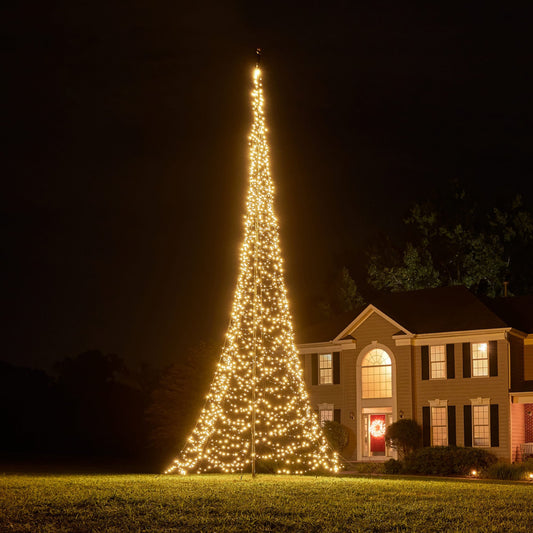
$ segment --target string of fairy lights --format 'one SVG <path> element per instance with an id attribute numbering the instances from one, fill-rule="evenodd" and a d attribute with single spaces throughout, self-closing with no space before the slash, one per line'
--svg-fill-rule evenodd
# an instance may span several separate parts
<path id="1" fill-rule="evenodd" d="M 252 98 L 253 120 L 249 141 L 250 157 L 249 185 L 244 222 L 244 239 L 240 253 L 240 268 L 228 332 L 207 398 L 198 420 L 181 453 L 166 472 L 183 474 L 209 472 L 251 472 L 254 476 L 257 467 L 284 474 L 299 474 L 322 471 L 337 472 L 339 467 L 337 455 L 329 447 L 316 416 L 311 407 L 295 342 L 283 274 L 283 263 L 279 241 L 279 227 L 274 211 L 274 187 L 269 168 L 269 159 L 264 112 L 264 101 L 261 70 L 258 64 L 254 71 Z"/>

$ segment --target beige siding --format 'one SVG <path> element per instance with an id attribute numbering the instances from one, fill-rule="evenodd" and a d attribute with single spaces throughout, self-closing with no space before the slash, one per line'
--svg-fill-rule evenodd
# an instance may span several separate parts
<path id="1" fill-rule="evenodd" d="M 343 394 L 340 406 L 341 412 L 341 423 L 350 429 L 350 437 L 348 447 L 343 451 L 343 455 L 348 458 L 353 456 L 356 452 L 356 438 L 357 422 L 355 405 L 356 405 L 356 350 L 347 350 L 340 353 L 340 377 Z"/>
<path id="2" fill-rule="evenodd" d="M 464 446 L 464 405 L 470 405 L 473 398 L 490 398 L 490 404 L 499 404 L 499 422 L 500 446 L 488 449 L 503 460 L 510 461 L 511 453 L 509 433 L 510 423 L 510 409 L 508 389 L 508 373 L 507 340 L 497 341 L 498 363 L 498 377 L 479 377 L 463 378 L 463 367 L 462 344 L 455 344 L 455 379 L 421 380 L 421 347 L 416 347 L 415 364 L 417 399 L 416 419 L 421 425 L 422 421 L 422 406 L 429 406 L 429 400 L 448 400 L 448 405 L 456 405 L 456 429 L 458 446 Z"/>
<path id="3" fill-rule="evenodd" d="M 303 356 L 304 364 L 304 377 L 310 396 L 312 408 L 317 411 L 319 404 L 326 403 L 333 404 L 335 409 L 340 409 L 341 413 L 341 423 L 349 429 L 350 433 L 349 443 L 346 450 L 342 454 L 348 458 L 355 452 L 356 441 L 355 436 L 356 425 L 355 412 L 355 350 L 346 350 L 340 352 L 340 384 L 322 385 L 312 385 L 312 369 L 311 354 L 306 354 Z M 353 413 L 354 419 L 350 419 L 350 413 Z"/>
<path id="4" fill-rule="evenodd" d="M 396 373 L 396 388 L 397 412 L 403 411 L 404 418 L 411 418 L 413 411 L 412 378 L 412 367 L 411 346 L 397 346 L 392 336 L 398 333 L 398 327 L 392 324 L 387 320 L 377 314 L 373 314 L 362 323 L 356 330 L 351 333 L 357 340 L 357 356 L 375 342 L 385 345 L 394 354 Z"/>

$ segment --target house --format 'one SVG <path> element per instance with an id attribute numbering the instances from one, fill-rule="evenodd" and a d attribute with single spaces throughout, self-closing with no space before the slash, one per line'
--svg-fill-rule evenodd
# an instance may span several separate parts
<path id="1" fill-rule="evenodd" d="M 384 435 L 387 426 L 401 418 L 415 419 L 423 428 L 423 446 L 449 445 L 483 447 L 505 461 L 519 461 L 526 455 L 533 454 L 533 296 L 486 300 L 476 296 L 464 287 L 455 286 L 390 294 L 378 299 L 355 316 L 347 314 L 304 331 L 298 345 L 313 408 L 317 410 L 321 421 L 336 420 L 350 429 L 350 441 L 343 454 L 347 459 L 359 461 L 383 461 L 396 454 L 386 446 Z"/>

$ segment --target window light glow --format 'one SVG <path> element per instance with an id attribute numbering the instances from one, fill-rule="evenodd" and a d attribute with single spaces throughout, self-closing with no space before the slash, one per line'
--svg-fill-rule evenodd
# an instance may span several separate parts
<path id="1" fill-rule="evenodd" d="M 472 343 L 472 375 L 477 377 L 478 376 L 488 376 L 489 374 L 488 369 L 489 371 L 488 354 L 487 343 Z"/>
<path id="2" fill-rule="evenodd" d="M 332 354 L 319 354 L 319 384 L 333 384 L 333 371 Z"/>
<path id="3" fill-rule="evenodd" d="M 383 398 L 387 398 L 392 396 L 392 371 L 391 360 L 388 354 L 382 349 L 376 348 L 369 351 L 364 357 L 361 364 L 362 394 L 362 399 Z"/>
<path id="4" fill-rule="evenodd" d="M 435 346 L 430 346 L 430 359 L 431 379 L 437 379 L 446 378 L 446 354 L 444 345 L 439 345 Z"/>

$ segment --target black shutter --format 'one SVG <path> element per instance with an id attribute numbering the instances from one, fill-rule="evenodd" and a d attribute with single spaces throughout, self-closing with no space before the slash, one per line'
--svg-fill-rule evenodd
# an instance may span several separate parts
<path id="1" fill-rule="evenodd" d="M 332 360 L 333 370 L 333 384 L 340 384 L 340 352 L 335 352 L 334 351 Z"/>
<path id="2" fill-rule="evenodd" d="M 447 374 L 447 379 L 455 379 L 455 367 L 454 344 L 447 344 L 446 347 Z"/>
<path id="3" fill-rule="evenodd" d="M 334 421 L 338 423 L 340 423 L 341 411 L 340 409 L 334 409 Z"/>
<path id="4" fill-rule="evenodd" d="M 422 346 L 421 347 L 421 376 L 422 380 L 428 380 L 429 378 L 429 347 L 426 345 Z"/>
<path id="5" fill-rule="evenodd" d="M 422 423 L 423 431 L 423 446 L 431 446 L 431 437 L 430 414 L 430 406 L 423 406 L 422 411 L 423 425 Z"/>
<path id="6" fill-rule="evenodd" d="M 463 378 L 470 378 L 471 376 L 471 347 L 470 343 L 463 343 Z"/>
<path id="7" fill-rule="evenodd" d="M 464 405 L 464 447 L 472 447 L 472 412 L 471 405 Z"/>
<path id="8" fill-rule="evenodd" d="M 456 446 L 456 410 L 455 406 L 448 406 L 447 410 L 448 412 L 448 446 Z"/>
<path id="9" fill-rule="evenodd" d="M 312 371 L 312 385 L 318 385 L 318 355 L 317 353 L 313 353 L 312 355 L 311 353 Z"/>
<path id="10" fill-rule="evenodd" d="M 498 370 L 497 347 L 497 341 L 489 341 L 489 376 L 498 376 Z"/>
<path id="11" fill-rule="evenodd" d="M 499 413 L 498 404 L 490 404 L 490 425 L 491 443 L 491 447 L 499 447 Z"/>

